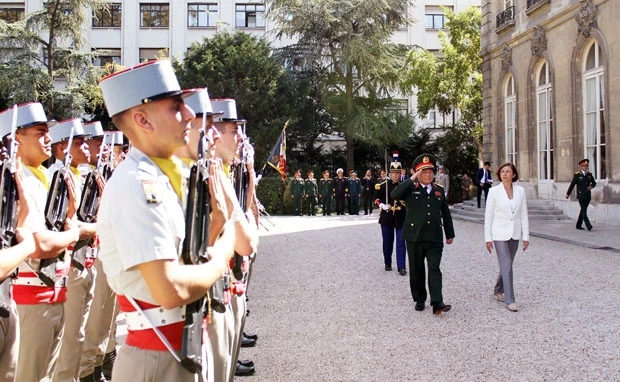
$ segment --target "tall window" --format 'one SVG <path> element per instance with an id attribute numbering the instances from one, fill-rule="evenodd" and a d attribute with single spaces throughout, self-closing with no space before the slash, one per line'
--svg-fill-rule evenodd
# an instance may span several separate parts
<path id="1" fill-rule="evenodd" d="M 512 0 L 502 0 L 504 6 L 504 10 L 509 9 L 509 8 L 514 6 L 514 1 Z"/>
<path id="2" fill-rule="evenodd" d="M 141 20 L 140 27 L 147 27 L 145 28 L 154 27 L 169 27 L 169 4 L 159 3 L 153 3 L 151 4 L 140 4 L 140 16 Z"/>
<path id="3" fill-rule="evenodd" d="M 95 66 L 104 67 L 108 64 L 114 64 L 121 65 L 121 49 L 92 49 L 93 53 L 96 53 L 96 57 L 93 60 L 93 65 Z"/>
<path id="4" fill-rule="evenodd" d="M 188 27 L 215 27 L 218 19 L 218 9 L 217 4 L 188 4 Z"/>
<path id="5" fill-rule="evenodd" d="M 606 144 L 605 135 L 606 123 L 604 114 L 605 110 L 604 97 L 605 93 L 604 84 L 604 67 L 602 63 L 602 53 L 599 45 L 595 40 L 586 51 L 584 66 L 583 80 L 584 108 L 584 139 L 585 157 L 589 159 L 592 170 L 596 178 L 603 179 L 607 177 L 606 170 Z"/>
<path id="6" fill-rule="evenodd" d="M 235 26 L 242 28 L 265 28 L 265 20 L 264 16 L 265 10 L 265 6 L 261 4 L 237 4 L 236 7 Z"/>
<path id="7" fill-rule="evenodd" d="M 112 3 L 108 5 L 107 9 L 93 11 L 92 18 L 92 27 L 97 28 L 103 27 L 112 28 L 120 28 L 122 25 L 122 5 L 119 3 Z"/>
<path id="8" fill-rule="evenodd" d="M 516 110 L 516 96 L 514 88 L 514 80 L 512 76 L 509 76 L 506 82 L 504 94 L 504 103 L 505 111 L 504 116 L 505 120 L 506 140 L 506 161 L 516 165 L 517 156 L 516 153 L 516 118 L 515 114 Z"/>
<path id="9" fill-rule="evenodd" d="M 445 21 L 445 15 L 441 14 L 426 14 L 425 17 L 426 23 L 425 28 L 428 29 L 444 29 Z"/>
<path id="10" fill-rule="evenodd" d="M 554 152 L 553 137 L 552 92 L 552 87 L 548 65 L 545 61 L 539 69 L 537 80 L 537 117 L 538 139 L 538 162 L 539 166 L 538 173 L 539 179 L 554 179 Z"/>
<path id="11" fill-rule="evenodd" d="M 169 53 L 168 48 L 140 48 L 139 50 L 140 62 L 154 61 L 155 60 L 167 57 L 169 57 Z"/>
<path id="12" fill-rule="evenodd" d="M 25 14 L 25 10 L 23 4 L 18 7 L 4 7 L 0 8 L 0 19 L 8 23 L 13 23 L 22 20 Z"/>

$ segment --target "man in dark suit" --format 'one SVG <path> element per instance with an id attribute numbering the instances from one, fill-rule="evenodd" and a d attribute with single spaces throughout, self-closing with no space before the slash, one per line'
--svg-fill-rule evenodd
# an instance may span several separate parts
<path id="1" fill-rule="evenodd" d="M 485 195 L 485 203 L 492 183 L 492 178 L 491 173 L 489 169 L 491 163 L 487 161 L 483 163 L 483 167 L 477 170 L 475 180 L 476 180 L 477 194 L 477 205 L 479 209 L 481 206 L 481 197 L 483 190 Z"/>
<path id="2" fill-rule="evenodd" d="M 428 284 L 433 314 L 438 315 L 451 309 L 450 305 L 444 305 L 442 291 L 442 277 L 440 266 L 443 248 L 443 236 L 445 231 L 446 244 L 451 244 L 455 235 L 449 207 L 442 187 L 432 182 L 434 177 L 436 161 L 431 154 L 422 154 L 414 161 L 413 166 L 415 173 L 397 186 L 391 193 L 392 198 L 396 200 L 405 200 L 407 213 L 405 219 L 402 236 L 406 242 L 410 268 L 410 287 L 416 310 L 420 311 L 424 310 L 427 296 L 425 273 L 425 258 L 428 265 Z"/>
<path id="3" fill-rule="evenodd" d="M 583 230 L 582 224 L 584 222 L 589 232 L 592 228 L 592 226 L 587 215 L 587 209 L 591 200 L 591 189 L 597 185 L 593 174 L 588 171 L 589 167 L 589 159 L 582 159 L 579 163 L 580 167 L 580 171 L 576 172 L 574 175 L 565 197 L 567 200 L 576 184 L 577 188 L 577 196 L 580 206 L 580 213 L 576 225 L 576 229 Z"/>

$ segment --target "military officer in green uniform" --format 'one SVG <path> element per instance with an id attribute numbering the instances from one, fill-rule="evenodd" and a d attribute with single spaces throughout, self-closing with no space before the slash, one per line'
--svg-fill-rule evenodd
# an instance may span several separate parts
<path id="1" fill-rule="evenodd" d="M 305 181 L 305 196 L 308 214 L 308 216 L 316 216 L 315 209 L 317 203 L 318 186 L 316 180 L 314 177 L 314 172 L 311 170 L 306 173 L 308 177 Z"/>
<path id="2" fill-rule="evenodd" d="M 592 230 L 592 226 L 587 215 L 587 209 L 591 200 L 591 189 L 596 186 L 596 182 L 592 173 L 588 172 L 589 166 L 589 159 L 582 159 L 579 163 L 580 167 L 580 171 L 576 172 L 574 175 L 565 197 L 567 200 L 576 184 L 577 188 L 577 196 L 580 206 L 580 213 L 576 225 L 576 229 L 583 230 L 582 223 L 585 223 L 588 231 Z"/>
<path id="3" fill-rule="evenodd" d="M 291 196 L 293 199 L 293 211 L 294 215 L 298 216 L 302 216 L 302 202 L 304 197 L 305 191 L 305 185 L 304 181 L 301 177 L 301 170 L 295 170 L 294 178 L 291 184 Z"/>
<path id="4" fill-rule="evenodd" d="M 329 170 L 325 170 L 323 173 L 323 178 L 319 180 L 318 189 L 318 195 L 323 211 L 323 217 L 331 214 L 332 187 L 332 180 L 329 176 Z"/>
<path id="5" fill-rule="evenodd" d="M 357 176 L 357 172 L 355 170 L 351 172 L 351 176 L 347 181 L 350 199 L 349 212 L 350 215 L 359 215 L 360 205 L 360 198 L 362 190 L 361 181 Z"/>
<path id="6" fill-rule="evenodd" d="M 433 314 L 438 315 L 451 309 L 450 305 L 444 304 L 442 292 L 442 274 L 440 270 L 440 265 L 443 248 L 443 235 L 445 231 L 446 244 L 451 244 L 455 236 L 450 212 L 443 188 L 432 182 L 434 177 L 436 160 L 431 154 L 422 154 L 413 162 L 414 174 L 402 182 L 392 191 L 391 196 L 397 200 L 405 200 L 407 209 L 402 236 L 406 242 L 410 267 L 410 287 L 416 310 L 420 311 L 424 310 L 427 296 L 425 273 L 425 258 L 428 265 L 428 283 Z"/>

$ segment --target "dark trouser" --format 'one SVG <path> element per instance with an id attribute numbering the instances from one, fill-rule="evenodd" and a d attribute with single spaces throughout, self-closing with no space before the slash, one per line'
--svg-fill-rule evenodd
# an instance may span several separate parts
<path id="1" fill-rule="evenodd" d="M 293 209 L 294 215 L 302 215 L 302 196 L 294 196 L 293 201 Z"/>
<path id="2" fill-rule="evenodd" d="M 374 200 L 373 199 L 373 195 L 368 195 L 363 195 L 362 197 L 362 201 L 365 214 L 372 213 Z"/>
<path id="3" fill-rule="evenodd" d="M 307 209 L 308 215 L 315 215 L 315 208 L 317 203 L 317 199 L 316 196 L 310 196 L 306 199 Z"/>
<path id="4" fill-rule="evenodd" d="M 343 194 L 340 195 L 336 194 L 335 199 L 336 204 L 335 207 L 336 211 L 338 215 L 343 215 L 345 210 L 345 195 Z"/>
<path id="5" fill-rule="evenodd" d="M 321 202 L 323 210 L 323 215 L 330 215 L 331 213 L 331 195 L 326 195 L 328 196 L 324 196 L 321 198 Z"/>
<path id="6" fill-rule="evenodd" d="M 352 215 L 357 215 L 359 214 L 360 204 L 360 200 L 359 195 L 353 196 L 354 195 L 350 196 L 349 214 Z"/>
<path id="7" fill-rule="evenodd" d="M 576 227 L 581 227 L 583 222 L 584 224 L 585 222 L 586 227 L 591 230 L 592 226 L 587 215 L 587 209 L 591 200 L 592 199 L 581 199 L 579 200 L 580 208 L 580 213 L 577 222 Z"/>
<path id="8" fill-rule="evenodd" d="M 442 289 L 442 275 L 440 268 L 443 246 L 443 242 L 421 242 L 407 241 L 407 247 L 410 269 L 410 286 L 413 299 L 417 302 L 422 302 L 426 301 L 427 295 L 425 275 L 425 258 L 428 265 L 428 282 L 431 304 L 443 302 Z"/>
<path id="9" fill-rule="evenodd" d="M 489 183 L 485 183 L 483 187 L 477 186 L 477 204 L 479 208 L 481 205 L 481 196 L 483 191 L 484 191 L 485 199 L 485 203 L 486 201 L 488 196 L 489 188 L 490 190 L 490 185 Z"/>
<path id="10" fill-rule="evenodd" d="M 396 237 L 396 251 L 397 269 L 406 269 L 406 257 L 405 259 L 406 247 L 405 242 L 402 238 L 402 228 L 396 228 L 386 225 L 381 225 L 383 242 L 383 247 L 384 263 L 387 267 L 392 265 L 392 254 L 395 235 Z"/>

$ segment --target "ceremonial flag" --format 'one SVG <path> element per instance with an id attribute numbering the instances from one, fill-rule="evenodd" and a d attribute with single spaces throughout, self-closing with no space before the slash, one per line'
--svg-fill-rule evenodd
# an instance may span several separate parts
<path id="1" fill-rule="evenodd" d="M 289 121 L 287 121 L 279 137 L 274 146 L 268 159 L 268 164 L 273 168 L 280 173 L 283 181 L 285 181 L 287 177 L 286 160 L 286 134 L 285 130 L 288 125 Z"/>

